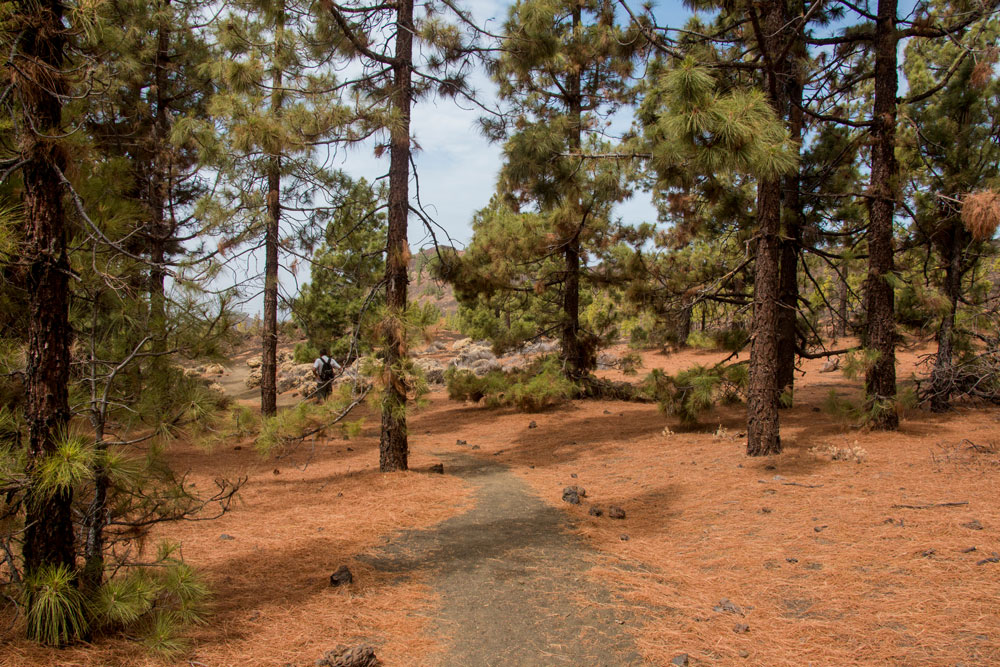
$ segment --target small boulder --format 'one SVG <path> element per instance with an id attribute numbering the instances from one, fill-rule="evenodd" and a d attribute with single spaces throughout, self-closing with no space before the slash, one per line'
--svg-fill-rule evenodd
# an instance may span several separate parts
<path id="1" fill-rule="evenodd" d="M 431 465 L 428 472 L 440 474 L 444 474 L 444 467 L 442 463 Z"/>
<path id="2" fill-rule="evenodd" d="M 983 530 L 983 525 L 979 521 L 975 519 L 960 525 L 965 528 L 972 530 Z"/>
<path id="3" fill-rule="evenodd" d="M 599 517 L 603 515 L 603 509 L 597 506 L 592 506 L 589 510 L 589 515 Z"/>
<path id="4" fill-rule="evenodd" d="M 670 664 L 676 667 L 686 667 L 690 664 L 689 661 L 689 656 L 686 654 L 680 654 L 672 659 Z"/>
<path id="5" fill-rule="evenodd" d="M 252 389 L 260 386 L 262 382 L 262 373 L 260 367 L 251 369 L 245 381 L 245 384 L 248 389 Z"/>
<path id="6" fill-rule="evenodd" d="M 353 582 L 353 576 L 347 565 L 341 565 L 334 573 L 330 575 L 330 587 L 337 587 L 350 584 Z"/>
<path id="7" fill-rule="evenodd" d="M 372 647 L 363 645 L 352 648 L 342 645 L 330 651 L 325 652 L 323 657 L 315 661 L 316 667 L 375 667 L 381 664 Z"/>
<path id="8" fill-rule="evenodd" d="M 257 355 L 247 359 L 246 363 L 249 368 L 253 369 L 261 367 L 262 363 L 262 359 L 261 355 Z"/>
<path id="9" fill-rule="evenodd" d="M 533 429 L 537 428 L 537 423 L 533 420 L 529 423 L 528 427 L 529 429 Z"/>
<path id="10" fill-rule="evenodd" d="M 223 375 L 225 371 L 224 367 L 219 364 L 210 364 L 205 368 L 205 373 L 209 375 Z"/>
<path id="11" fill-rule="evenodd" d="M 571 504 L 578 505 L 581 497 L 586 497 L 586 491 L 582 487 L 574 486 L 569 486 L 563 489 L 562 500 Z"/>
<path id="12" fill-rule="evenodd" d="M 471 338 L 464 338 L 459 340 L 452 343 L 451 348 L 454 351 L 459 351 L 465 348 L 470 346 L 473 342 Z"/>
<path id="13" fill-rule="evenodd" d="M 425 358 L 415 360 L 414 365 L 422 371 L 428 383 L 433 384 L 441 384 L 445 382 L 444 378 L 445 366 L 439 360 Z"/>
<path id="14" fill-rule="evenodd" d="M 617 506 L 611 506 L 608 510 L 608 514 L 609 518 L 621 520 L 626 518 L 626 514 L 624 510 Z"/>
<path id="15" fill-rule="evenodd" d="M 220 534 L 219 539 L 225 541 L 231 541 L 235 539 L 234 537 L 228 534 L 222 533 L 224 534 Z"/>

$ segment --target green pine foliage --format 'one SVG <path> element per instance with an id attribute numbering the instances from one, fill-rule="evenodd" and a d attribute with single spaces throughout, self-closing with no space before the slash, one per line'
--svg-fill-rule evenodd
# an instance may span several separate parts
<path id="1" fill-rule="evenodd" d="M 339 386 L 328 400 L 318 403 L 307 401 L 300 402 L 290 409 L 280 411 L 272 417 L 265 417 L 260 424 L 259 432 L 254 442 L 257 451 L 264 457 L 282 453 L 311 436 L 326 437 L 333 429 L 342 437 L 349 438 L 359 435 L 364 420 L 340 421 L 349 406 L 356 401 L 352 386 L 346 383 Z"/>
<path id="2" fill-rule="evenodd" d="M 670 376 L 658 369 L 650 373 L 645 380 L 645 390 L 658 404 L 662 412 L 679 418 L 684 427 L 698 426 L 700 415 L 721 403 L 727 404 L 741 401 L 745 394 L 748 378 L 748 368 L 745 362 L 727 365 L 721 364 L 713 366 L 696 365 Z"/>
<path id="3" fill-rule="evenodd" d="M 21 600 L 25 613 L 28 637 L 36 641 L 55 646 L 63 645 L 84 635 L 89 625 L 86 610 L 86 598 L 77 586 L 75 573 L 68 567 L 61 565 L 47 565 L 30 574 L 24 582 L 21 591 Z"/>
<path id="4" fill-rule="evenodd" d="M 319 356 L 319 349 L 325 346 L 334 357 L 347 358 L 353 345 L 366 346 L 366 339 L 355 340 L 355 334 L 365 311 L 378 307 L 384 300 L 384 295 L 378 289 L 385 271 L 383 249 L 386 231 L 386 216 L 384 210 L 385 188 L 374 189 L 363 179 L 353 183 L 345 177 L 341 189 L 343 193 L 336 210 L 327 224 L 322 240 L 313 253 L 310 264 L 311 282 L 302 285 L 297 297 L 290 302 L 290 309 L 294 320 L 309 338 L 301 355 L 296 348 L 296 359 L 299 363 L 310 362 Z"/>
<path id="5" fill-rule="evenodd" d="M 445 374 L 448 394 L 451 400 L 479 403 L 488 408 L 513 407 L 524 412 L 540 412 L 578 396 L 579 388 L 564 376 L 559 359 L 551 356 L 534 361 L 525 369 L 506 372 L 498 370 L 491 371 L 482 376 L 478 376 L 472 372 L 451 367 Z"/>

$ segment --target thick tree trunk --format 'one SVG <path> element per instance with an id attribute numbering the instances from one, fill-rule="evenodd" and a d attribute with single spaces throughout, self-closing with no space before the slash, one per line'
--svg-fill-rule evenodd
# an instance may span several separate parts
<path id="1" fill-rule="evenodd" d="M 894 156 L 897 106 L 897 50 L 898 38 L 896 28 L 897 0 L 879 0 L 874 43 L 875 56 L 873 125 L 872 130 L 872 162 L 868 204 L 869 217 L 868 236 L 869 263 L 865 287 L 866 328 L 864 346 L 878 355 L 866 374 L 866 398 L 872 410 L 869 426 L 882 430 L 894 430 L 899 426 L 894 404 L 896 396 L 895 349 L 896 335 L 893 288 L 889 281 L 894 268 L 893 222 L 898 173 L 898 166 Z"/>
<path id="2" fill-rule="evenodd" d="M 747 453 L 750 457 L 781 453 L 778 413 L 781 389 L 777 382 L 778 358 L 779 295 L 780 213 L 781 181 L 767 178 L 758 184 L 757 212 L 759 229 L 755 261 L 754 300 L 747 408 L 748 427 L 747 436 Z"/>
<path id="3" fill-rule="evenodd" d="M 265 255 L 261 379 L 261 411 L 263 416 L 273 416 L 276 412 L 276 376 L 277 368 L 276 355 L 277 347 L 278 247 L 281 210 L 281 166 L 280 155 L 271 155 L 267 171 L 267 214 L 264 245 Z M 271 111 L 276 114 L 282 106 L 282 72 L 279 64 L 275 64 L 272 74 L 273 90 L 271 98 Z M 273 58 L 276 62 L 280 59 L 279 46 L 284 22 L 283 15 L 278 17 Z"/>
<path id="4" fill-rule="evenodd" d="M 931 376 L 931 409 L 935 412 L 944 412 L 950 408 L 950 399 L 952 388 L 952 368 L 954 361 L 954 332 L 959 298 L 961 293 L 962 271 L 962 251 L 965 241 L 959 222 L 951 231 L 950 245 L 946 250 L 945 282 L 944 290 L 949 302 L 949 310 L 942 318 L 937 335 L 938 348 Z"/>
<path id="5" fill-rule="evenodd" d="M 25 419 L 28 427 L 27 471 L 32 499 L 26 506 L 23 552 L 25 575 L 29 575 L 50 564 L 75 568 L 74 530 L 71 511 L 72 491 L 64 491 L 48 495 L 34 492 L 41 464 L 56 448 L 56 438 L 64 432 L 70 417 L 67 386 L 69 381 L 71 331 L 68 316 L 68 264 L 61 180 L 57 171 L 65 169 L 65 156 L 59 143 L 45 137 L 61 135 L 61 94 L 65 87 L 61 74 L 64 58 L 63 7 L 58 0 L 20 0 L 15 7 L 24 25 L 19 36 L 15 92 L 20 98 L 22 117 L 17 145 L 21 152 L 24 188 L 23 213 L 25 228 L 24 261 L 28 267 L 29 300 Z"/>
<path id="6" fill-rule="evenodd" d="M 265 251 L 265 272 L 262 337 L 261 390 L 261 411 L 263 415 L 270 416 L 276 414 L 276 368 L 277 322 L 278 260 L 278 236 L 281 211 L 280 198 L 280 162 L 278 157 L 273 157 L 267 176 L 268 181 L 267 216 L 264 247 Z"/>
<path id="7" fill-rule="evenodd" d="M 388 375 L 382 406 L 382 418 L 380 444 L 380 471 L 385 472 L 408 469 L 408 444 L 406 420 L 406 385 L 401 366 L 407 357 L 405 332 L 400 324 L 405 315 L 407 299 L 409 249 L 407 235 L 409 204 L 410 121 L 412 96 L 413 24 L 414 0 L 401 0 L 397 5 L 395 55 L 393 74 L 392 107 L 397 116 L 390 135 L 390 153 L 386 279 L 386 300 L 388 324 L 385 328 L 385 335 L 389 337 L 384 352 Z"/>
<path id="8" fill-rule="evenodd" d="M 754 292 L 754 305 L 752 325 L 747 408 L 747 455 L 760 456 L 780 453 L 779 414 L 781 387 L 778 383 L 781 312 L 780 274 L 782 181 L 779 177 L 759 180 L 757 203 L 757 241 L 755 259 Z M 772 0 L 761 6 L 763 39 L 760 49 L 777 55 L 783 49 L 784 0 Z M 772 70 L 767 72 L 768 93 L 771 104 L 780 118 L 785 114 L 785 93 L 781 77 L 784 67 L 782 63 L 772 63 Z"/>
<path id="9" fill-rule="evenodd" d="M 580 240 L 584 219 L 579 191 L 575 183 L 568 183 L 567 204 L 572 207 L 572 213 L 567 218 L 567 229 L 560 230 L 564 237 L 563 322 L 561 333 L 562 353 L 565 371 L 568 378 L 575 381 L 584 378 L 593 368 L 593 351 L 581 332 L 579 312 L 581 261 L 581 245 Z M 566 102 L 570 121 L 567 138 L 569 153 L 579 153 L 582 143 L 582 108 L 581 75 L 577 72 L 568 76 Z M 573 25 L 576 30 L 583 20 L 579 6 L 573 6 Z"/>
<path id="10" fill-rule="evenodd" d="M 803 213 L 800 192 L 800 168 L 784 177 L 783 216 L 784 236 L 781 247 L 779 331 L 778 356 L 778 386 L 781 391 L 793 389 L 798 331 L 798 306 L 799 296 L 798 265 L 801 243 Z M 803 96 L 801 62 L 805 50 L 803 42 L 804 37 L 800 27 L 787 37 L 795 42 L 789 50 L 788 62 L 783 63 L 786 71 L 784 90 L 787 100 L 787 124 L 791 138 L 797 145 L 801 145 L 804 123 L 804 115 L 801 108 Z M 794 19 L 787 10 L 785 16 L 786 25 L 794 25 Z"/>

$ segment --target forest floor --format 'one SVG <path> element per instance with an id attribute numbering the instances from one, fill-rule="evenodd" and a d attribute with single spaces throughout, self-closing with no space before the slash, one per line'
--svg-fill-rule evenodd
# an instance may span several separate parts
<path id="1" fill-rule="evenodd" d="M 862 432 L 822 409 L 829 392 L 857 399 L 862 383 L 821 371 L 823 360 L 803 361 L 793 407 L 781 412 L 784 454 L 759 460 L 744 457 L 743 406 L 722 407 L 705 416 L 700 428 L 684 431 L 652 405 L 580 400 L 537 415 L 450 402 L 440 389 L 410 418 L 411 472 L 378 474 L 378 421 L 369 417 L 359 438 L 307 441 L 281 459 L 262 460 L 246 441 L 205 450 L 182 442 L 172 450 L 177 466 L 190 472 L 190 483 L 209 490 L 216 476 L 249 475 L 238 505 L 221 520 L 164 527 L 162 536 L 181 542 L 185 559 L 202 572 L 215 593 L 212 617 L 191 633 L 191 651 L 176 661 L 159 660 L 124 640 L 53 651 L 11 639 L 0 644 L 0 665 L 293 665 L 305 667 L 337 645 L 371 644 L 385 665 L 667 665 L 684 653 L 691 665 L 1000 665 L 1000 434 L 1000 411 L 966 406 L 941 416 L 914 409 L 895 433 Z M 669 372 L 722 359 L 722 353 L 689 350 L 673 354 L 644 352 L 641 375 L 656 367 Z M 898 376 L 905 382 L 928 347 L 900 349 Z M 344 563 L 354 572 L 353 584 L 331 589 L 328 575 Z M 571 484 L 587 489 L 579 506 L 562 502 L 562 491 Z M 624 509 L 624 520 L 607 516 L 611 505 Z M 252 405 L 254 392 L 237 398 Z M 443 462 L 445 475 L 429 471 Z"/>

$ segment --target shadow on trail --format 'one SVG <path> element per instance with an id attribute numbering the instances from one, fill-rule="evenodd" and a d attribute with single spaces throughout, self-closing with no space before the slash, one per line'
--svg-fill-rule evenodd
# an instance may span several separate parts
<path id="1" fill-rule="evenodd" d="M 593 564 L 586 558 L 591 553 L 579 538 L 565 531 L 566 515 L 544 503 L 499 462 L 460 453 L 440 454 L 448 472 L 466 479 L 477 488 L 474 508 L 429 530 L 407 531 L 364 560 L 382 572 L 404 574 L 416 571 L 427 572 L 430 586 L 443 597 L 438 629 L 451 636 L 451 648 L 444 665 L 629 665 L 641 662 L 626 631 L 624 618 L 606 590 L 585 575 Z"/>

